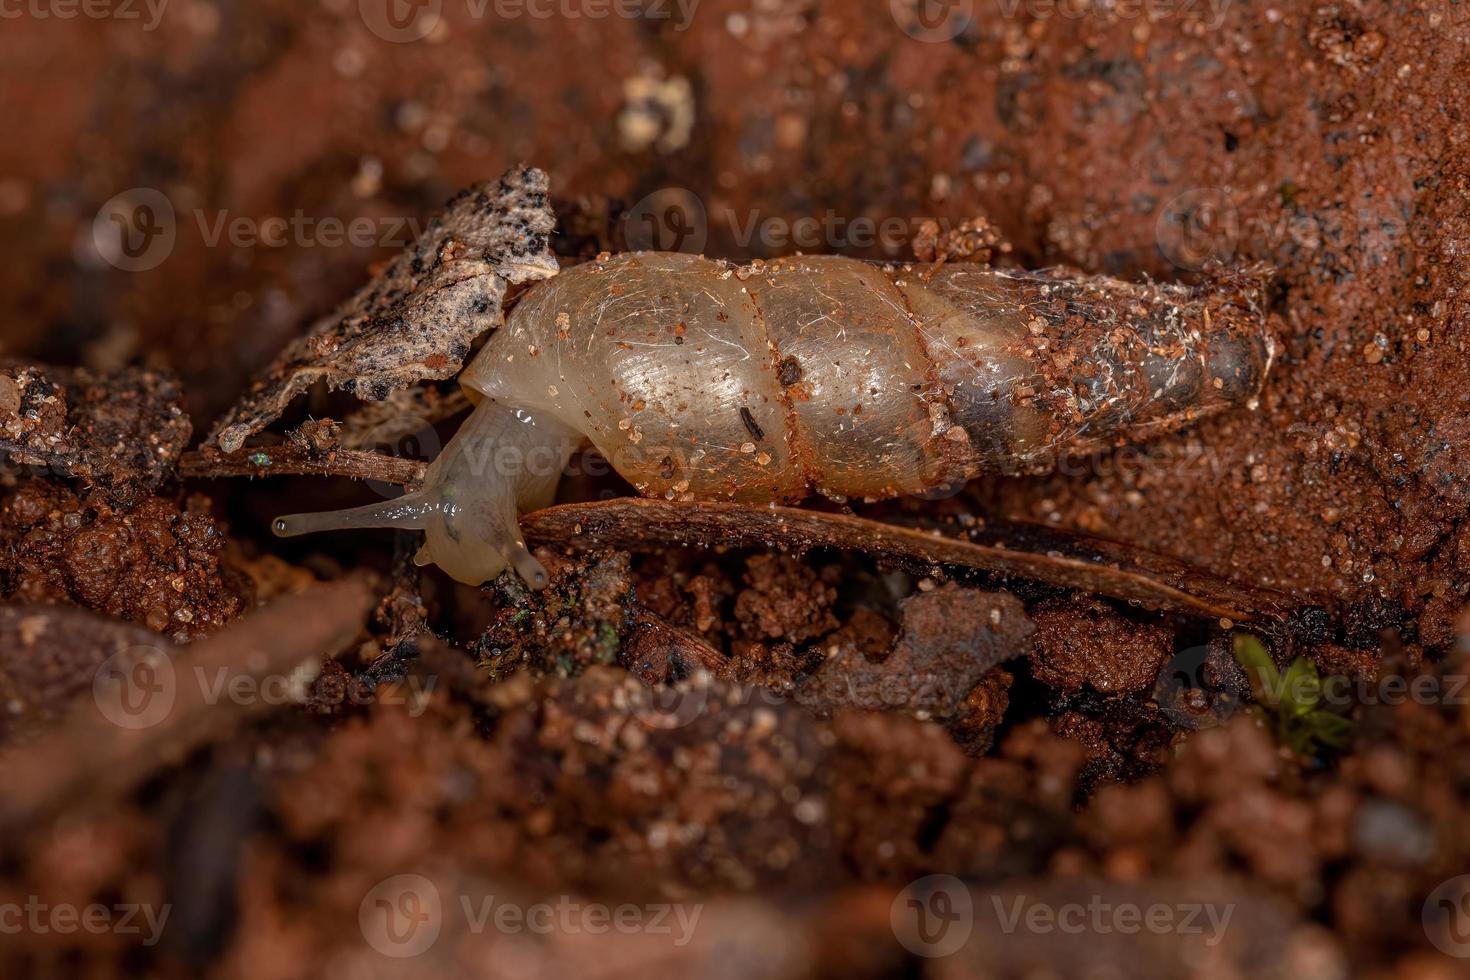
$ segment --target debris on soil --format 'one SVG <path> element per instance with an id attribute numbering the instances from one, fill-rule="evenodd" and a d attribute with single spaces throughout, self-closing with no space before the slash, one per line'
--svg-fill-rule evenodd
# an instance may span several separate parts
<path id="1" fill-rule="evenodd" d="M 306 453 L 329 454 L 343 445 L 341 425 L 333 419 L 311 419 L 287 433 L 288 443 L 294 448 Z"/>
<path id="2" fill-rule="evenodd" d="M 496 183 L 483 183 L 457 194 L 418 240 L 340 308 L 287 347 L 243 400 L 220 420 L 205 444 L 229 455 L 282 414 L 290 400 L 320 380 L 365 400 L 382 400 L 394 390 L 427 379 L 445 379 L 457 373 L 477 336 L 499 323 L 507 286 L 552 277 L 559 269 L 548 243 L 555 224 L 547 197 L 548 180 L 542 171 L 522 166 L 510 170 Z"/>
<path id="3" fill-rule="evenodd" d="M 73 697 L 92 686 L 98 669 L 110 659 L 132 648 L 161 648 L 158 634 L 120 621 L 66 606 L 17 604 L 0 606 L 0 745 L 15 745 L 33 739 L 45 726 L 60 719 Z"/>
<path id="4" fill-rule="evenodd" d="M 130 509 L 116 509 L 103 501 L 82 501 L 62 486 L 29 480 L 0 504 L 0 589 L 10 601 L 33 603 L 69 603 L 132 621 L 181 643 L 212 632 L 240 615 L 249 601 L 248 582 L 220 561 L 225 538 L 203 497 L 191 496 L 183 507 L 164 497 L 146 497 Z"/>
<path id="5" fill-rule="evenodd" d="M 183 392 L 175 376 L 141 369 L 127 369 L 103 376 L 82 368 L 57 368 L 7 361 L 0 364 L 0 455 L 14 465 L 33 468 L 34 476 L 54 475 L 77 481 L 83 490 L 99 489 L 117 506 L 125 507 L 155 489 L 171 473 L 192 431 L 191 423 L 183 408 Z"/>
<path id="6" fill-rule="evenodd" d="M 946 808 L 964 793 L 971 762 L 942 728 L 901 715 L 870 711 L 861 706 L 840 713 L 832 720 L 833 758 L 828 761 L 834 783 L 827 811 L 833 830 L 860 876 L 870 880 L 901 879 L 908 870 L 927 864 L 926 846 L 947 815 Z"/>
<path id="7" fill-rule="evenodd" d="M 1033 625 L 1020 601 L 1007 593 L 984 592 L 950 583 L 935 590 L 916 594 L 902 602 L 902 635 L 890 654 L 876 664 L 851 646 L 840 646 L 799 689 L 798 698 L 824 714 L 843 708 L 900 711 L 919 719 L 953 720 L 983 677 L 1002 662 L 1030 654 Z M 1002 689 L 981 693 L 967 714 L 969 725 L 993 725 L 1000 717 L 988 717 L 1003 696 Z"/>
<path id="8" fill-rule="evenodd" d="M 928 263 L 963 262 L 990 265 L 995 256 L 1006 257 L 1012 252 L 1012 245 L 984 216 L 964 220 L 957 227 L 942 229 L 940 223 L 931 219 L 921 224 L 912 241 L 912 247 L 917 260 Z"/>
<path id="9" fill-rule="evenodd" d="M 737 594 L 734 605 L 734 616 L 744 638 L 757 641 L 783 639 L 793 644 L 800 644 L 834 630 L 839 623 L 830 610 L 838 595 L 837 589 L 805 564 L 787 555 L 761 554 L 749 558 L 743 578 L 747 587 Z"/>
<path id="10" fill-rule="evenodd" d="M 1178 651 L 1158 674 L 1152 697 L 1170 722 L 1187 731 L 1216 726 L 1232 715 L 1252 696 L 1249 679 L 1234 654 L 1232 634 L 1216 634 L 1205 645 L 1197 645 Z"/>
<path id="11" fill-rule="evenodd" d="M 77 702 L 64 722 L 35 744 L 13 752 L 3 761 L 9 788 L 0 808 L 0 826 L 9 845 L 15 830 L 55 814 L 61 807 L 84 800 L 92 806 L 105 805 L 160 769 L 175 765 L 200 746 L 228 734 L 245 718 L 283 705 L 278 696 L 262 687 L 299 676 L 303 684 L 317 673 L 321 659 L 337 655 L 358 634 L 372 602 L 364 583 L 348 580 L 320 586 L 307 594 L 286 597 L 258 611 L 217 636 L 191 646 L 168 649 L 150 646 L 128 648 L 111 676 L 96 681 L 95 703 Z M 147 692 L 138 689 L 140 670 L 153 678 Z"/>
<path id="12" fill-rule="evenodd" d="M 570 676 L 592 665 L 614 664 L 633 617 L 634 591 L 628 554 L 616 552 L 587 565 L 561 560 L 547 553 L 538 553 L 551 577 L 545 589 L 531 590 L 512 572 L 503 573 L 493 584 L 502 604 L 495 620 L 471 647 L 471 651 L 493 678 L 503 678 L 524 666 L 558 676 Z"/>
<path id="13" fill-rule="evenodd" d="M 438 695 L 419 719 L 391 708 L 350 720 L 307 767 L 282 779 L 274 791 L 287 838 L 320 844 L 335 862 L 370 860 L 408 863 L 455 838 L 458 862 L 511 872 L 539 887 L 616 886 L 621 897 L 679 895 L 690 887 L 747 890 L 761 883 L 797 883 L 831 872 L 832 837 L 827 825 L 825 747 L 811 717 L 795 706 L 763 701 L 743 688 L 697 674 L 656 699 L 640 681 L 615 667 L 591 666 L 574 677 L 535 680 L 522 673 L 483 692 L 497 720 L 484 740 L 443 722 L 449 706 Z M 448 824 L 441 819 L 446 790 L 459 797 Z"/>
<path id="14" fill-rule="evenodd" d="M 417 654 L 419 637 L 428 629 L 429 612 L 422 594 L 423 569 L 412 560 L 420 545 L 413 533 L 398 532 L 394 540 L 394 561 L 389 592 L 380 600 L 374 619 L 387 631 L 383 641 L 385 656 L 395 659 L 410 659 Z"/>
<path id="15" fill-rule="evenodd" d="M 1129 620 L 1103 602 L 1093 599 L 1051 600 L 1032 612 L 1036 630 L 1031 670 L 1037 679 L 1064 692 L 1078 692 L 1085 684 L 1106 694 L 1127 694 L 1153 687 L 1161 669 L 1173 653 L 1173 633 L 1162 625 Z"/>
<path id="16" fill-rule="evenodd" d="M 722 653 L 699 636 L 671 624 L 645 609 L 641 609 L 634 627 L 622 651 L 620 662 L 632 673 L 650 687 L 673 683 L 692 676 L 701 670 L 724 680 L 734 680 L 734 673 L 729 662 Z"/>
<path id="17" fill-rule="evenodd" d="M 957 743 L 971 756 L 982 756 L 992 748 L 996 729 L 1010 704 L 1009 692 L 1015 676 L 1004 668 L 996 667 L 985 673 L 960 706 L 956 716 L 949 724 L 950 733 Z"/>

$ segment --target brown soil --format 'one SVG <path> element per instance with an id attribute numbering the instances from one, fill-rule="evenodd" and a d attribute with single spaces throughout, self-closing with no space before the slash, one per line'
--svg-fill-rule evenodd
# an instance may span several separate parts
<path id="1" fill-rule="evenodd" d="M 1470 370 L 1465 255 L 1470 246 L 1470 18 L 1457 3 L 1175 4 L 1086 6 L 976 0 L 968 27 L 931 42 L 910 3 L 703 0 L 690 18 L 497 17 L 448 0 L 429 39 L 395 44 L 368 29 L 374 2 L 173 2 L 159 20 L 21 15 L 0 30 L 0 112 L 15 137 L 0 144 L 1 446 L 0 775 L 0 928 L 10 907 L 170 909 L 157 944 L 122 929 L 7 928 L 0 959 L 4 976 L 833 975 L 1460 976 L 1470 933 L 1470 713 L 1463 661 L 1470 623 Z M 1283 349 L 1258 406 L 1042 477 L 984 479 L 950 499 L 887 501 L 789 526 L 781 514 L 615 507 L 552 511 L 527 526 L 554 581 L 536 594 L 507 577 L 475 591 L 412 565 L 413 542 L 377 531 L 282 543 L 268 533 L 272 514 L 354 503 L 414 479 L 461 406 L 438 390 L 355 417 L 353 400 L 313 389 L 256 448 L 183 457 L 281 350 L 401 252 L 452 194 L 525 161 L 549 174 L 564 260 L 627 246 L 672 231 L 668 202 L 700 201 L 705 252 L 738 260 L 791 253 L 780 223 L 831 216 L 816 252 L 1009 264 L 1194 282 L 1225 266 L 1269 265 Z M 1346 739 L 1299 743 L 1233 659 L 1231 633 L 1247 621 L 1284 672 L 1298 655 L 1345 690 Z M 141 649 L 183 686 L 238 651 L 237 712 L 185 696 L 141 733 L 99 721 L 98 670 Z M 689 944 L 652 931 L 474 929 L 460 902 L 486 896 L 522 908 L 557 899 L 702 910 Z M 995 911 L 1016 895 L 1053 910 L 1075 903 L 1231 907 L 1237 917 L 1217 945 L 1180 931 L 1006 929 Z M 174 208 L 174 247 L 154 268 L 118 269 L 91 245 L 99 207 L 136 187 L 158 190 Z M 975 933 L 960 952 L 933 958 L 899 923 L 922 878 L 942 873 L 967 883 Z M 415 957 L 384 956 L 372 933 L 373 898 L 404 874 L 431 885 L 440 937 Z M 230 220 L 315 221 L 279 246 L 231 240 Z M 272 701 L 252 686 L 334 655 L 302 693 Z M 565 500 L 597 500 L 629 489 L 586 468 L 563 484 Z M 371 218 L 372 234 L 334 245 L 320 222 Z M 900 229 L 872 244 L 860 220 Z"/>

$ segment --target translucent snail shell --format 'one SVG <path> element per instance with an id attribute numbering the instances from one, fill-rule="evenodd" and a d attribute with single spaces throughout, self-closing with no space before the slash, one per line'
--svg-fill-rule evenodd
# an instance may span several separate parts
<path id="1" fill-rule="evenodd" d="M 420 562 L 433 561 L 458 580 L 478 584 L 511 565 L 532 585 L 545 584 L 545 570 L 525 548 L 516 514 L 547 505 L 570 455 L 587 439 L 645 496 L 790 503 L 816 492 L 839 498 L 880 498 L 952 487 L 985 472 L 1044 472 L 1061 458 L 1140 439 L 1256 399 L 1275 352 L 1260 299 L 1251 289 L 1198 289 L 1059 273 L 1019 273 L 975 265 L 885 267 L 842 257 L 801 257 L 741 266 L 678 253 L 626 253 L 571 268 L 528 292 L 459 378 L 477 407 L 428 472 L 423 489 L 396 500 L 351 510 L 280 518 L 280 535 L 348 527 L 412 527 L 428 532 Z"/>

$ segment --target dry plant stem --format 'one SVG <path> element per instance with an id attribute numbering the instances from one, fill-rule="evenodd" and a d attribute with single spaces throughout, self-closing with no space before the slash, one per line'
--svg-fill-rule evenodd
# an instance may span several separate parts
<path id="1" fill-rule="evenodd" d="M 300 667 L 340 653 L 361 630 L 375 598 L 362 581 L 346 580 L 278 600 L 208 640 L 178 650 L 172 660 L 174 702 L 164 718 L 151 726 L 128 730 L 112 723 L 100 712 L 90 692 L 81 695 L 60 727 L 22 752 L 0 757 L 0 769 L 8 791 L 0 807 L 0 832 L 12 843 L 11 831 L 34 825 L 72 806 L 104 805 L 133 789 L 161 769 L 178 764 L 198 748 L 224 738 L 251 717 L 273 709 L 275 698 L 231 699 L 228 693 L 245 679 L 256 692 L 265 678 L 289 676 Z"/>
<path id="2" fill-rule="evenodd" d="M 671 545 L 701 547 L 776 547 L 797 552 L 829 548 L 869 553 L 923 573 L 936 565 L 972 569 L 1037 581 L 1134 602 L 1153 609 L 1246 622 L 1283 618 L 1293 607 L 1288 598 L 1276 592 L 1233 583 L 1176 561 L 1116 543 L 1068 535 L 1078 553 L 1015 551 L 996 542 L 981 544 L 853 516 L 782 507 L 764 507 L 727 503 L 682 503 L 636 498 L 619 498 L 609 501 L 561 505 L 526 514 L 520 521 L 528 540 L 571 547 L 643 549 Z"/>
<path id="3" fill-rule="evenodd" d="M 343 476 L 400 485 L 412 485 L 422 481 L 426 467 L 424 463 L 365 451 L 335 450 L 325 454 L 310 453 L 288 445 L 280 445 L 267 448 L 239 450 L 233 453 L 223 453 L 210 447 L 187 452 L 180 461 L 180 473 L 187 477 L 208 478 L 246 476 L 251 477 L 293 475 Z"/>
<path id="4" fill-rule="evenodd" d="M 994 525 L 973 535 L 985 538 L 985 544 L 846 515 L 792 508 L 714 502 L 687 503 L 628 497 L 610 501 L 560 505 L 522 516 L 521 522 L 527 541 L 586 549 L 602 546 L 637 550 L 668 546 L 778 546 L 800 551 L 823 547 L 874 553 L 924 572 L 930 565 L 947 565 L 1008 575 L 1140 603 L 1153 609 L 1248 622 L 1284 618 L 1301 604 L 1280 593 L 1230 581 L 1171 558 L 1125 544 L 1054 529 L 1015 525 Z M 410 485 L 422 481 L 424 465 L 368 452 L 337 451 L 328 459 L 311 458 L 289 447 L 275 447 L 267 468 L 247 462 L 248 451 L 227 455 L 206 449 L 186 454 L 180 468 L 185 476 L 340 475 Z"/>

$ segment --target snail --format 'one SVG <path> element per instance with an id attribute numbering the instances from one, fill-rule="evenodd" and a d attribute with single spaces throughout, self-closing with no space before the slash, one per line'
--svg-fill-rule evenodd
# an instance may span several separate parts
<path id="1" fill-rule="evenodd" d="M 533 286 L 459 377 L 476 406 L 412 494 L 360 508 L 277 518 L 274 531 L 286 536 L 332 529 L 383 527 L 426 531 L 417 562 L 434 563 L 463 583 L 482 584 L 510 565 L 531 586 L 542 587 L 548 576 L 519 533 L 518 514 L 551 504 L 563 467 L 586 440 L 642 493 L 671 499 L 793 503 L 815 492 L 839 499 L 875 499 L 954 488 L 983 473 L 1042 473 L 1062 458 L 1149 437 L 1232 407 L 1254 405 L 1276 351 L 1258 291 L 1245 285 L 1192 288 L 1069 273 L 1005 271 L 982 265 L 882 266 L 844 257 L 806 256 L 738 266 L 684 253 L 605 255 Z"/>

